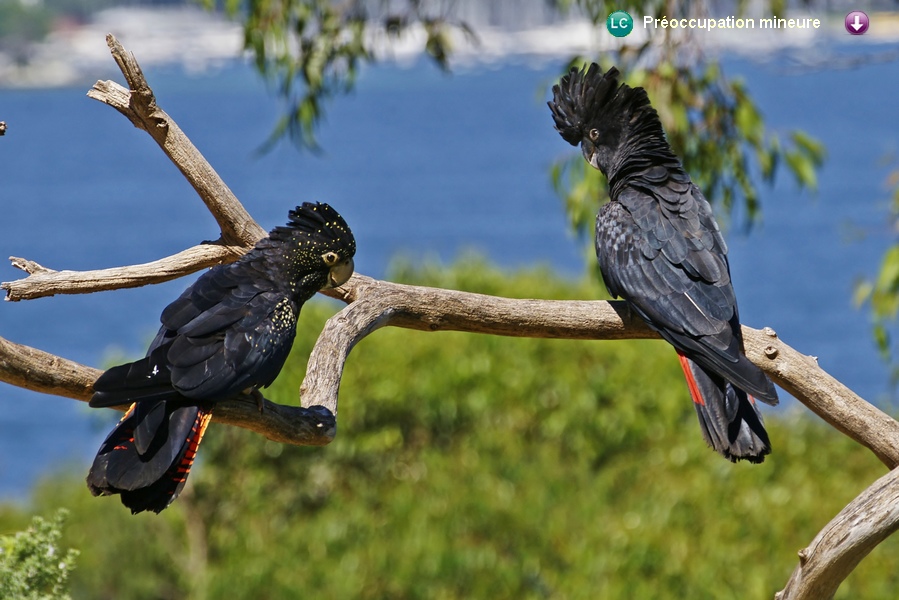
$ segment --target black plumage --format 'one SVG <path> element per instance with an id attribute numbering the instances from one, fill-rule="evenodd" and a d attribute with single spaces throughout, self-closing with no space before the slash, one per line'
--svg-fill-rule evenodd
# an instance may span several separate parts
<path id="1" fill-rule="evenodd" d="M 572 68 L 553 89 L 553 98 L 549 103 L 556 129 L 571 145 L 580 145 L 585 159 L 607 176 L 611 201 L 602 207 L 596 221 L 596 250 L 602 276 L 610 293 L 627 301 L 628 305 L 678 351 L 706 442 L 727 458 L 761 462 L 770 451 L 770 442 L 754 399 L 776 405 L 777 391 L 765 374 L 745 357 L 735 294 L 731 283 L 726 246 L 709 204 L 670 149 L 657 114 L 643 89 L 619 83 L 617 68 L 603 73 L 596 63 L 582 69 Z"/>
<path id="2" fill-rule="evenodd" d="M 352 275 L 355 240 L 344 219 L 326 203 L 305 203 L 290 212 L 288 225 L 276 228 L 237 262 L 211 268 L 161 313 L 161 327 L 143 359 L 107 370 L 95 383 L 91 407 L 105 407 L 131 404 L 131 408 L 102 444 L 86 480 L 93 495 L 120 494 L 122 502 L 135 513 L 148 510 L 159 513 L 175 499 L 183 487 L 216 402 L 244 393 L 258 396 L 258 389 L 273 383 L 291 350 L 301 306 L 320 289 L 341 285 Z"/>

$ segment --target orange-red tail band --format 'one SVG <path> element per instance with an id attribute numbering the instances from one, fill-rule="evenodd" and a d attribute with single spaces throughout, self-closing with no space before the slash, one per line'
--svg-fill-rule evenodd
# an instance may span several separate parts
<path id="1" fill-rule="evenodd" d="M 178 484 L 183 483 L 186 479 L 195 460 L 198 447 L 204 435 L 212 415 L 211 411 L 200 410 L 196 420 L 191 430 L 188 440 L 188 446 L 183 456 L 172 473 L 173 479 Z"/>
<path id="2" fill-rule="evenodd" d="M 684 355 L 678 352 L 678 356 L 694 403 L 700 405 L 704 406 L 705 402 L 700 392 L 696 381 L 693 375 L 688 358 Z"/>

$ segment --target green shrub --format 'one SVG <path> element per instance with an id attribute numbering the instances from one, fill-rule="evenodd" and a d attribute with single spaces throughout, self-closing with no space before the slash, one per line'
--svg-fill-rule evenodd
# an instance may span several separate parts
<path id="1" fill-rule="evenodd" d="M 78 552 L 71 549 L 63 551 L 59 544 L 67 511 L 59 509 L 50 521 L 37 516 L 33 518 L 31 526 L 25 530 L 12 535 L 0 535 L 0 598 L 22 600 L 61 600 L 68 599 L 67 586 L 69 576 L 75 567 L 75 562 Z"/>

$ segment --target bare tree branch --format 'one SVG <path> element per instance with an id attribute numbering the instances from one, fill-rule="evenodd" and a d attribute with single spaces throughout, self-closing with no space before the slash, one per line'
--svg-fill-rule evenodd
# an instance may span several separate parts
<path id="1" fill-rule="evenodd" d="M 340 381 L 346 357 L 358 341 L 379 328 L 388 325 L 424 331 L 458 331 L 518 337 L 581 339 L 619 339 L 657 337 L 642 321 L 633 319 L 625 304 L 621 302 L 512 299 L 458 291 L 391 283 L 356 274 L 344 286 L 324 293 L 351 304 L 327 322 L 309 358 L 306 377 L 301 388 L 301 404 L 307 407 L 318 405 L 326 407 L 336 416 Z"/>
<path id="2" fill-rule="evenodd" d="M 278 442 L 295 445 L 322 445 L 331 441 L 336 433 L 334 415 L 321 407 L 303 408 L 279 405 L 266 400 L 261 414 L 255 399 L 241 396 L 216 405 L 214 421 L 245 428 Z M 12 342 L 0 337 L 0 381 L 34 391 L 71 398 L 87 402 L 93 394 L 93 384 L 103 371 L 68 360 L 37 349 Z M 119 410 L 124 411 L 128 406 L 120 406 Z"/>
<path id="3" fill-rule="evenodd" d="M 861 561 L 881 542 L 899 529 L 899 469 L 894 469 L 879 479 L 843 509 L 814 539 L 809 546 L 799 552 L 800 562 L 792 574 L 785 588 L 775 595 L 775 600 L 828 600 L 833 598 L 839 586 Z"/>
<path id="4" fill-rule="evenodd" d="M 24 258 L 10 257 L 11 264 L 29 274 L 25 278 L 0 284 L 0 288 L 7 292 L 6 301 L 28 300 L 60 294 L 78 294 L 137 287 L 167 281 L 185 276 L 198 270 L 233 261 L 246 252 L 244 247 L 225 246 L 219 243 L 207 243 L 198 245 L 171 256 L 144 264 L 89 271 L 54 271 Z"/>
<path id="5" fill-rule="evenodd" d="M 508 336 L 608 340 L 658 337 L 642 321 L 631 314 L 624 302 L 523 300 L 499 298 L 450 290 L 403 285 L 380 281 L 356 274 L 342 287 L 327 294 L 353 304 L 329 321 L 310 357 L 309 364 L 324 368 L 310 369 L 302 389 L 315 396 L 303 396 L 303 405 L 322 404 L 336 413 L 338 372 L 335 363 L 338 357 L 345 357 L 354 344 L 370 332 L 385 325 L 429 331 L 450 330 Z M 891 469 L 899 464 L 899 423 L 855 394 L 819 367 L 815 359 L 800 353 L 782 342 L 771 329 L 759 330 L 743 327 L 747 357 L 771 376 L 774 381 L 843 433 L 868 448 Z"/>
<path id="6" fill-rule="evenodd" d="M 106 39 L 114 58 L 125 78 L 130 90 L 112 81 L 98 81 L 88 93 L 89 97 L 108 104 L 126 116 L 136 127 L 149 133 L 192 185 L 217 221 L 221 229 L 223 242 L 227 245 L 250 248 L 267 234 L 247 212 L 228 187 L 177 125 L 157 104 L 155 97 L 132 53 L 126 51 L 113 35 L 109 34 Z"/>
<path id="7" fill-rule="evenodd" d="M 828 423 L 852 439 L 868 448 L 891 470 L 899 465 L 899 422 L 860 397 L 821 368 L 814 357 L 803 355 L 781 341 L 772 329 L 756 330 L 743 326 L 746 356 L 761 368 L 778 384 Z"/>
<path id="8" fill-rule="evenodd" d="M 43 351 L 9 341 L 0 336 L 0 380 L 18 387 L 53 395 L 61 396 L 86 401 L 91 397 L 94 382 L 103 371 L 59 357 Z"/>
<path id="9" fill-rule="evenodd" d="M 250 215 L 224 182 L 173 120 L 157 105 L 155 97 L 133 55 L 125 50 L 112 34 L 108 34 L 107 43 L 131 90 L 111 81 L 98 81 L 89 92 L 88 96 L 111 106 L 128 118 L 135 126 L 149 133 L 195 189 L 221 228 L 221 239 L 217 242 L 199 245 L 167 258 L 142 265 L 85 272 L 59 271 L 44 268 L 29 260 L 11 257 L 13 265 L 29 273 L 29 277 L 0 285 L 7 293 L 6 299 L 12 301 L 31 299 L 63 293 L 72 294 L 139 286 L 166 281 L 218 264 L 234 261 L 267 234 Z"/>

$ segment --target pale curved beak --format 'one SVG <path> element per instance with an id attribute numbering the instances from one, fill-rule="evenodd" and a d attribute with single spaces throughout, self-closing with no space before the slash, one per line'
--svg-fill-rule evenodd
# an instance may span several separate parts
<path id="1" fill-rule="evenodd" d="M 352 258 L 350 258 L 345 261 L 337 264 L 330 268 L 328 276 L 328 283 L 324 289 L 334 288 L 338 287 L 348 281 L 354 272 L 354 262 Z"/>

